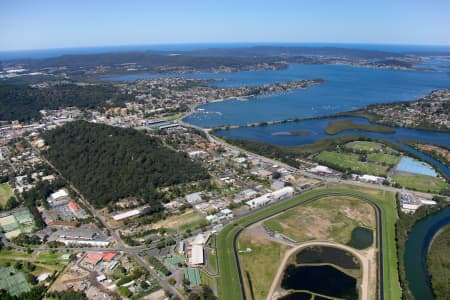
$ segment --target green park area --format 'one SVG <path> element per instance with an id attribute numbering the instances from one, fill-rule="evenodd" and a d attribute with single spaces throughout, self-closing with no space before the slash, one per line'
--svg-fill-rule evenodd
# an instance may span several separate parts
<path id="1" fill-rule="evenodd" d="M 273 268 L 269 265 L 274 263 L 273 269 L 277 269 L 278 265 L 273 259 L 278 260 L 281 249 L 276 250 L 279 246 L 267 245 L 263 247 L 256 247 L 252 244 L 252 239 L 248 240 L 244 234 L 241 242 L 240 234 L 243 229 L 256 222 L 265 220 L 279 213 L 295 207 L 305 205 L 312 201 L 327 197 L 344 196 L 362 198 L 378 206 L 381 212 L 382 230 L 380 234 L 382 241 L 383 262 L 384 270 L 383 276 L 384 286 L 384 299 L 401 299 L 401 291 L 398 280 L 397 259 L 395 240 L 395 224 L 397 217 L 395 195 L 389 192 L 355 188 L 354 186 L 338 185 L 333 185 L 323 189 L 317 189 L 273 205 L 242 218 L 226 226 L 217 236 L 217 244 L 220 272 L 217 281 L 219 299 L 242 299 L 242 293 L 234 242 L 236 236 L 238 236 L 236 248 L 241 251 L 240 262 L 244 256 L 249 256 L 244 264 L 253 268 L 256 264 L 264 268 Z M 257 270 L 249 269 L 252 273 L 257 274 L 251 281 L 255 294 L 254 283 L 258 286 L 266 285 L 267 291 L 271 283 L 271 277 L 262 272 L 262 279 L 258 278 Z M 266 255 L 273 257 L 268 260 L 263 259 Z M 246 274 L 242 272 L 244 283 Z M 260 260 L 257 264 L 251 260 Z M 247 253 L 246 248 L 253 249 Z"/>
<path id="2" fill-rule="evenodd" d="M 14 265 L 16 262 L 33 264 L 31 265 L 35 266 L 29 270 L 33 275 L 38 276 L 43 273 L 47 273 L 51 274 L 55 271 L 60 271 L 68 262 L 60 257 L 64 254 L 60 252 L 40 252 L 39 255 L 35 256 L 24 251 L 20 251 L 4 248 L 0 249 L 0 265 Z"/>
<path id="3" fill-rule="evenodd" d="M 14 193 L 10 186 L 6 183 L 2 183 L 1 185 L 0 183 L 0 207 L 3 208 L 4 208 L 7 202 L 10 197 L 14 196 Z"/>
<path id="4" fill-rule="evenodd" d="M 387 174 L 389 167 L 373 162 L 363 161 L 360 155 L 352 153 L 348 153 L 333 151 L 323 151 L 315 157 L 316 161 L 320 163 L 343 172 L 348 172 L 360 174 L 369 174 L 379 176 L 384 176 Z"/>
<path id="5" fill-rule="evenodd" d="M 354 141 L 346 143 L 342 146 L 336 146 L 334 150 L 328 150 L 322 151 L 313 158 L 318 162 L 340 171 L 349 173 L 364 174 L 368 174 L 378 176 L 386 176 L 389 170 L 399 162 L 400 156 L 398 152 L 383 144 L 378 142 L 366 141 Z"/>
<path id="6" fill-rule="evenodd" d="M 275 274 L 282 260 L 287 249 L 287 245 L 282 244 L 258 237 L 249 232 L 244 231 L 239 237 L 237 246 L 239 253 L 239 258 L 247 299 L 266 299 L 268 291 L 272 283 Z"/>
<path id="7" fill-rule="evenodd" d="M 443 178 L 417 174 L 405 175 L 396 174 L 392 177 L 393 181 L 405 188 L 411 189 L 424 192 L 439 193 L 444 191 L 449 188 L 448 183 Z"/>
<path id="8" fill-rule="evenodd" d="M 395 129 L 390 127 L 371 124 L 365 124 L 357 123 L 352 120 L 348 120 L 338 119 L 339 120 L 334 120 L 328 123 L 328 125 L 325 130 L 326 133 L 330 135 L 334 135 L 344 131 L 351 130 L 367 131 L 371 132 L 390 133 L 395 133 Z"/>

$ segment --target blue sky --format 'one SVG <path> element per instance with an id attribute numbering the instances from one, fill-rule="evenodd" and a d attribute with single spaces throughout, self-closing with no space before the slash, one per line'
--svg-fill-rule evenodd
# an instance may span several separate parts
<path id="1" fill-rule="evenodd" d="M 197 43 L 270 42 L 307 42 L 358 43 L 450 45 L 450 0 L 421 1 L 413 0 L 302 0 L 292 1 L 280 0 L 276 1 L 252 0 L 195 1 L 185 0 L 136 1 L 74 0 L 0 0 L 0 51 L 11 50 L 120 45 Z"/>

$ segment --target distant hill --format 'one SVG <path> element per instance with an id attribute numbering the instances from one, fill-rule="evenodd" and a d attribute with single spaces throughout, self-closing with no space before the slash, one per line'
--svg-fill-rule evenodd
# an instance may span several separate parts
<path id="1" fill-rule="evenodd" d="M 72 55 L 64 55 L 55 57 L 40 59 L 19 59 L 3 62 L 4 65 L 22 64 L 29 68 L 34 69 L 49 67 L 64 67 L 72 68 L 100 66 L 114 66 L 122 64 L 135 63 L 148 68 L 157 70 L 161 68 L 182 67 L 200 69 L 208 69 L 222 67 L 243 68 L 260 63 L 274 64 L 282 59 L 306 56 L 344 57 L 351 59 L 381 59 L 389 57 L 402 57 L 402 54 L 390 52 L 374 50 L 367 50 L 331 47 L 303 47 L 269 46 L 254 46 L 256 47 L 233 48 L 216 48 L 186 51 L 138 51 Z"/>
<path id="2" fill-rule="evenodd" d="M 240 57 L 267 56 L 279 56 L 283 57 L 306 56 L 320 56 L 357 58 L 370 59 L 379 59 L 387 57 L 400 57 L 404 55 L 398 53 L 375 50 L 366 50 L 349 48 L 329 47 L 308 47 L 304 46 L 300 47 L 296 46 L 253 46 L 255 47 L 237 48 L 214 48 L 190 51 L 190 55 L 207 56 L 236 56 Z"/>
<path id="3" fill-rule="evenodd" d="M 127 129 L 80 121 L 69 123 L 62 127 L 43 133 L 43 137 L 50 148 L 42 153 L 48 159 L 68 178 L 95 207 L 101 208 L 122 198 L 135 197 L 143 203 L 150 204 L 153 210 L 159 210 L 161 204 L 156 188 L 206 179 L 210 176 L 199 164 L 189 159 L 186 155 L 172 150 L 163 145 L 159 139 L 148 136 L 143 132 L 132 129 Z"/>
<path id="4" fill-rule="evenodd" d="M 103 84 L 87 85 L 83 86 L 74 84 L 62 84 L 54 85 L 44 88 L 34 88 L 24 85 L 0 84 L 0 120 L 5 121 L 17 120 L 22 121 L 39 120 L 41 116 L 39 111 L 45 109 L 58 109 L 63 107 L 76 106 L 79 108 L 94 108 L 100 106 L 105 106 L 109 103 L 118 105 L 126 100 L 130 100 L 131 96 L 121 93 L 119 89 L 109 84 Z"/>

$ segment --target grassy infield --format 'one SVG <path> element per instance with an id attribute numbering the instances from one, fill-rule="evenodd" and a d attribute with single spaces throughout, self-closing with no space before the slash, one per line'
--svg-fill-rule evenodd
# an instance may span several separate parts
<path id="1" fill-rule="evenodd" d="M 238 231 L 253 222 L 263 219 L 272 214 L 316 196 L 326 195 L 332 192 L 339 192 L 350 193 L 355 196 L 363 196 L 370 199 L 378 205 L 382 212 L 382 220 L 383 228 L 382 237 L 383 241 L 384 289 L 385 299 L 400 299 L 401 295 L 401 291 L 398 280 L 396 247 L 395 244 L 395 223 L 397 219 L 395 194 L 387 192 L 379 192 L 375 195 L 371 195 L 363 191 L 359 191 L 353 187 L 337 186 L 333 186 L 332 188 L 316 190 L 308 192 L 292 199 L 281 202 L 239 220 L 225 227 L 217 237 L 217 245 L 219 260 L 220 277 L 217 279 L 219 295 L 220 299 L 242 299 L 236 259 L 234 254 L 233 241 Z"/>
<path id="2" fill-rule="evenodd" d="M 4 207 L 8 199 L 12 196 L 14 196 L 14 192 L 13 191 L 7 183 L 3 183 L 5 184 L 0 184 L 0 207 Z"/>

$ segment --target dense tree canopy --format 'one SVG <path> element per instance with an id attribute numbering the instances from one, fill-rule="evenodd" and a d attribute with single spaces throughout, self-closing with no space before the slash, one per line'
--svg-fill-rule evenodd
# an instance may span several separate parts
<path id="1" fill-rule="evenodd" d="M 186 155 L 174 151 L 163 145 L 159 139 L 153 138 L 140 131 L 90 123 L 82 121 L 76 121 L 51 131 L 45 132 L 43 136 L 49 148 L 44 154 L 90 201 L 97 207 L 103 207 L 109 203 L 125 197 L 138 197 L 155 206 L 161 204 L 151 195 L 155 195 L 155 188 L 205 179 L 210 175 L 198 164 L 190 160 Z"/>
<path id="2" fill-rule="evenodd" d="M 119 89 L 109 84 L 89 85 L 84 86 L 72 84 L 64 84 L 56 85 L 45 88 L 34 88 L 24 85 L 16 85 L 2 84 L 0 87 L 0 120 L 16 120 L 23 121 L 38 120 L 41 116 L 39 111 L 45 109 L 58 109 L 64 107 L 75 106 L 79 108 L 94 108 L 103 105 L 110 101 L 116 104 L 127 99 L 128 96 L 121 93 Z"/>

